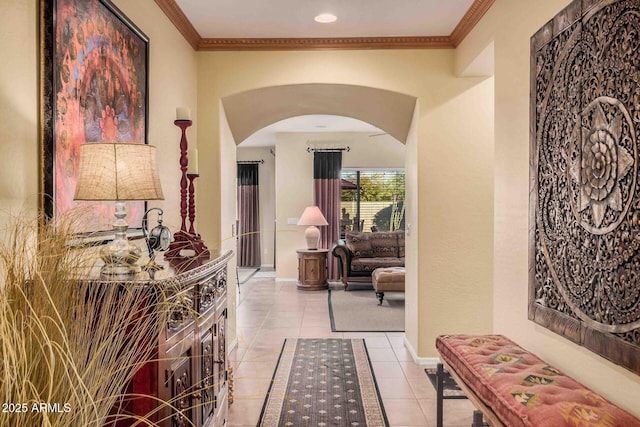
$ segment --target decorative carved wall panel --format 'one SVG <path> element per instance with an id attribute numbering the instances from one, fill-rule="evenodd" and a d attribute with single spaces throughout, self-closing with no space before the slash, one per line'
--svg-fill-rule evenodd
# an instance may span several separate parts
<path id="1" fill-rule="evenodd" d="M 531 38 L 530 232 L 529 289 L 529 318 L 563 336 L 640 375 L 640 198 L 638 138 L 640 131 L 640 0 L 575 0 Z"/>

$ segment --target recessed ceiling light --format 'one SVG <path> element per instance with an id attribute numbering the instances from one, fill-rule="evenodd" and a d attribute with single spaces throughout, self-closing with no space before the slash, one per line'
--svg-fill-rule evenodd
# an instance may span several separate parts
<path id="1" fill-rule="evenodd" d="M 317 15 L 314 19 L 316 22 L 321 23 L 330 23 L 334 22 L 338 19 L 335 15 L 328 13 L 324 13 Z"/>

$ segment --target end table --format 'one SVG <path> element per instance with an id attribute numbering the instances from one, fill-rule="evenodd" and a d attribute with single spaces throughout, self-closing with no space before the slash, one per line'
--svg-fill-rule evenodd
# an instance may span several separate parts
<path id="1" fill-rule="evenodd" d="M 309 290 L 321 290 L 328 289 L 327 278 L 327 263 L 328 249 L 318 249 L 314 250 L 304 249 L 300 249 L 296 251 L 298 255 L 298 289 Z"/>

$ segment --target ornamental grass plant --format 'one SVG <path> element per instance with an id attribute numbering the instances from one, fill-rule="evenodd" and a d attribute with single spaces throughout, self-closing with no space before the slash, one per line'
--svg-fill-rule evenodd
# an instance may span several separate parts
<path id="1" fill-rule="evenodd" d="M 154 425 L 149 419 L 127 415 L 126 386 L 138 369 L 154 355 L 154 343 L 161 329 L 166 325 L 175 294 L 162 287 L 125 284 L 108 284 L 84 280 L 96 263 L 95 250 L 84 246 L 70 245 L 83 214 L 72 213 L 45 224 L 37 219 L 29 220 L 23 215 L 4 222 L 11 224 L 4 230 L 4 238 L 0 240 L 0 396 L 0 426 L 70 426 L 79 427 L 112 425 L 116 420 L 129 418 L 138 425 Z"/>

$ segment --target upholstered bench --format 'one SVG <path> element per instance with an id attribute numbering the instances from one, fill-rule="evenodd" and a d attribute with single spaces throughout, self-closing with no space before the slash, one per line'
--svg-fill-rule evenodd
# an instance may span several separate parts
<path id="1" fill-rule="evenodd" d="M 377 296 L 379 300 L 379 305 L 383 304 L 384 292 L 405 292 L 405 267 L 387 267 L 385 268 L 377 268 L 372 273 L 372 283 Z"/>
<path id="2" fill-rule="evenodd" d="M 500 335 L 446 335 L 436 338 L 436 347 L 446 368 L 459 385 L 482 414 L 474 414 L 474 427 L 482 425 L 482 415 L 491 426 L 527 427 L 542 426 L 639 427 L 640 420 L 616 406 L 591 390 L 505 337 Z M 442 406 L 438 398 L 437 425 L 442 426 Z"/>

